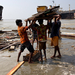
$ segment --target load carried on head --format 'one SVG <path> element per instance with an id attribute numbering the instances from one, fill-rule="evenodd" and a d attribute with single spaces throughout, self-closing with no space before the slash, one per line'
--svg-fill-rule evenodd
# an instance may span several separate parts
<path id="1" fill-rule="evenodd" d="M 59 6 L 50 7 L 48 10 L 47 6 L 38 6 L 37 8 L 37 12 L 39 12 L 35 14 L 28 18 L 30 20 L 34 19 L 32 18 L 41 19 L 48 19 L 54 16 L 54 15 L 58 15 L 59 14 L 58 9 L 61 7 Z"/>

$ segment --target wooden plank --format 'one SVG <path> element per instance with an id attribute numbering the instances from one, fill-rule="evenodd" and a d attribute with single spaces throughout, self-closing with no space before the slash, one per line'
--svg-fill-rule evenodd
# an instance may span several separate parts
<path id="1" fill-rule="evenodd" d="M 17 65 L 11 70 L 10 71 L 10 72 L 5 75 L 13 75 L 19 68 L 24 62 L 23 60 L 22 62 L 21 62 Z"/>
<path id="2" fill-rule="evenodd" d="M 57 12 L 60 6 L 56 6 L 50 9 L 46 9 L 48 10 L 38 13 L 37 13 L 33 15 L 29 18 L 27 19 L 32 20 L 34 18 L 39 19 L 44 18 L 42 19 L 47 19 L 51 17 L 49 16 L 53 17 L 51 16 L 58 14 Z"/>
<path id="3" fill-rule="evenodd" d="M 15 42 L 1 49 L 0 50 L 1 51 L 10 47 L 11 46 L 16 44 L 20 42 Z"/>
<path id="4" fill-rule="evenodd" d="M 38 61 L 39 56 L 40 58 L 39 50 L 34 50 L 34 52 L 32 58 L 33 61 Z M 25 55 L 27 56 L 23 56 L 23 61 L 28 61 L 29 58 L 29 54 Z"/>

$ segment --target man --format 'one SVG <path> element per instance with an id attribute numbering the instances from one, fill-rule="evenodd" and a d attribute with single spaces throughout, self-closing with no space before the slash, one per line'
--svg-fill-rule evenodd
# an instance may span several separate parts
<path id="1" fill-rule="evenodd" d="M 53 18 L 49 19 L 47 25 L 49 25 L 48 34 L 48 39 L 50 36 L 50 34 L 52 30 L 52 19 Z"/>
<path id="2" fill-rule="evenodd" d="M 60 22 L 61 15 L 59 15 L 57 19 L 57 22 L 60 26 L 61 28 L 61 20 Z M 59 28 L 59 37 L 61 40 L 61 33 Z"/>
<path id="3" fill-rule="evenodd" d="M 57 57 L 61 58 L 61 55 L 58 44 L 59 36 L 60 24 L 59 25 L 56 21 L 56 18 L 59 16 L 55 16 L 55 21 L 52 26 L 51 39 L 51 45 L 54 46 L 55 50 L 54 51 L 54 55 L 51 57 L 52 59 L 56 57 L 56 53 L 58 50 L 58 56 Z"/>
<path id="4" fill-rule="evenodd" d="M 32 33 L 33 37 L 32 44 L 33 45 L 36 38 L 37 44 L 36 50 L 38 47 L 38 38 L 37 31 L 32 29 Z M 36 25 L 36 20 L 35 19 L 32 25 L 33 28 L 40 26 L 37 24 Z"/>
<path id="5" fill-rule="evenodd" d="M 29 50 L 30 54 L 28 62 L 31 63 L 32 62 L 31 59 L 34 51 L 33 47 L 30 42 L 28 38 L 26 30 L 29 28 L 31 28 L 29 27 L 33 24 L 31 23 L 28 27 L 27 24 L 27 19 L 26 22 L 26 26 L 24 28 L 22 25 L 22 20 L 18 19 L 16 20 L 16 24 L 18 27 L 18 33 L 20 37 L 21 45 L 20 50 L 18 54 L 17 62 L 19 62 L 19 59 L 21 54 L 24 50 L 26 48 Z"/>
<path id="6" fill-rule="evenodd" d="M 39 22 L 39 26 L 34 29 L 37 31 L 38 35 L 39 48 L 40 55 L 40 59 L 38 59 L 42 62 L 43 62 L 42 53 L 42 48 L 44 53 L 44 58 L 46 61 L 46 49 L 45 51 L 46 47 L 46 43 L 47 39 L 46 30 L 47 30 L 49 26 L 48 25 L 44 25 L 43 23 L 43 19 L 39 19 L 38 22 Z M 33 27 L 32 28 L 33 30 Z"/>

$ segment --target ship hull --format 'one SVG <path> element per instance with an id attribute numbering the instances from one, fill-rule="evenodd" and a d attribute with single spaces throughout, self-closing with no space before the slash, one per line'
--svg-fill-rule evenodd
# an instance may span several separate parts
<path id="1" fill-rule="evenodd" d="M 61 13 L 61 17 L 62 15 L 61 19 L 74 19 L 74 13 Z"/>
<path id="2" fill-rule="evenodd" d="M 3 6 L 0 6 L 0 20 L 2 20 L 2 14 Z"/>

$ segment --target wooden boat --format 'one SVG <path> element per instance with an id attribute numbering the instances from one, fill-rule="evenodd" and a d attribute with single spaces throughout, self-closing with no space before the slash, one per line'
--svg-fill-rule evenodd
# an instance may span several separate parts
<path id="1" fill-rule="evenodd" d="M 39 12 L 35 14 L 28 18 L 30 20 L 34 19 L 32 18 L 41 19 L 48 19 L 54 16 L 55 15 L 59 14 L 58 9 L 61 7 L 59 6 L 55 6 L 51 8 L 41 12 Z"/>

